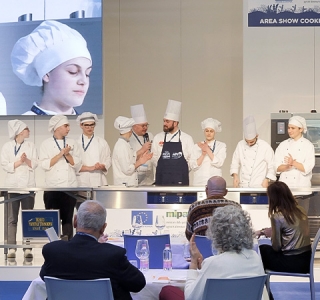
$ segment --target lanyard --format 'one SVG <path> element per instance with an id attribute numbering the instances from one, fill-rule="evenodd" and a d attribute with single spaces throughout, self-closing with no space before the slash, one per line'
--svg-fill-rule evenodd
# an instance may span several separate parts
<path id="1" fill-rule="evenodd" d="M 97 241 L 98 241 L 96 237 L 90 234 L 82 232 L 76 232 L 77 235 L 88 236 L 93 238 Z"/>
<path id="2" fill-rule="evenodd" d="M 33 105 L 30 110 L 36 114 L 37 115 L 49 115 L 41 109 L 41 108 L 34 105 Z M 78 112 L 73 108 L 74 113 L 77 115 L 78 115 Z"/>
<path id="3" fill-rule="evenodd" d="M 24 142 L 25 141 L 23 141 L 18 148 L 19 149 L 16 149 L 17 143 L 16 144 L 14 148 L 14 152 L 15 156 L 17 155 L 21 147 Z"/>
<path id="4" fill-rule="evenodd" d="M 179 133 L 179 141 L 180 139 L 180 130 L 176 132 L 171 138 L 168 142 L 170 142 L 172 141 L 175 136 Z M 163 141 L 167 142 L 166 139 L 167 133 L 166 131 L 165 136 L 165 140 Z"/>
<path id="5" fill-rule="evenodd" d="M 62 150 L 60 146 L 55 137 L 54 135 L 53 138 L 57 146 L 60 151 Z M 63 137 L 63 145 L 65 149 L 66 144 L 65 137 Z M 70 162 L 66 159 L 65 155 L 63 155 L 65 159 L 65 160 L 68 164 Z"/>
<path id="6" fill-rule="evenodd" d="M 134 136 L 137 140 L 141 146 L 143 146 L 140 140 L 136 134 L 132 131 L 132 132 Z M 145 142 L 145 141 L 144 140 L 144 142 Z"/>
<path id="7" fill-rule="evenodd" d="M 90 140 L 85 148 L 84 143 L 84 138 L 82 133 L 82 146 L 85 153 L 91 143 L 93 138 L 94 138 L 94 133 L 92 136 L 90 139 Z"/>
<path id="8" fill-rule="evenodd" d="M 215 140 L 212 148 L 208 145 L 210 149 L 212 152 L 213 154 L 215 149 L 216 144 L 216 140 Z"/>

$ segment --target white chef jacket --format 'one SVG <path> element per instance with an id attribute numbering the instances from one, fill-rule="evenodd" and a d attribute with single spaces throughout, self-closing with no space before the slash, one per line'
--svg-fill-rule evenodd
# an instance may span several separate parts
<path id="1" fill-rule="evenodd" d="M 107 172 L 111 165 L 111 153 L 110 148 L 106 140 L 94 135 L 90 143 L 90 138 L 84 135 L 80 135 L 79 139 L 77 141 L 80 148 L 82 165 L 88 166 L 92 166 L 97 163 L 104 164 L 107 171 L 98 170 L 81 172 L 77 173 L 78 185 L 81 187 L 94 187 L 107 185 L 107 177 L 106 179 Z M 84 142 L 82 145 L 82 137 Z M 84 150 L 87 146 L 86 152 Z M 87 148 L 88 143 L 89 145 Z"/>
<path id="2" fill-rule="evenodd" d="M 202 300 L 205 285 L 208 278 L 238 278 L 258 276 L 265 274 L 260 256 L 253 250 L 243 249 L 239 254 L 234 251 L 227 251 L 218 255 L 211 256 L 203 260 L 202 265 L 200 270 L 194 270 L 192 269 L 188 270 L 186 283 L 184 291 L 185 300 Z M 265 287 L 262 299 L 269 299 Z"/>
<path id="3" fill-rule="evenodd" d="M 203 186 L 207 184 L 208 179 L 214 176 L 222 176 L 222 172 L 221 168 L 225 160 L 226 156 L 226 144 L 215 140 L 213 140 L 207 145 L 212 149 L 215 143 L 215 148 L 213 153 L 214 157 L 212 161 L 207 154 L 204 158 L 202 163 L 199 167 L 196 160 L 201 156 L 202 152 L 201 148 L 196 144 L 194 145 L 191 156 L 190 161 L 190 168 L 194 170 L 193 185 L 196 186 Z"/>
<path id="4" fill-rule="evenodd" d="M 141 185 L 149 185 L 153 184 L 155 180 L 154 175 L 154 169 L 151 160 L 149 160 L 144 164 L 140 166 L 137 168 L 138 176 L 138 184 Z M 140 150 L 142 146 L 144 143 L 144 137 L 142 136 L 134 135 L 134 131 L 130 138 L 130 144 L 133 150 L 136 151 Z M 149 132 L 148 133 L 149 137 L 149 141 L 153 142 L 153 134 Z"/>
<path id="5" fill-rule="evenodd" d="M 243 188 L 244 187 L 262 187 L 262 183 L 265 178 L 268 178 L 272 180 L 276 180 L 276 178 L 273 163 L 274 165 L 274 154 L 273 150 L 269 144 L 263 140 L 257 139 L 256 144 L 251 147 L 247 145 L 246 141 L 242 140 L 238 143 L 233 155 L 232 161 L 230 169 L 230 176 L 234 173 L 239 174 L 239 186 Z"/>
<path id="6" fill-rule="evenodd" d="M 50 162 L 53 157 L 60 153 L 60 151 L 53 137 L 50 137 L 44 141 L 41 145 L 40 150 L 40 156 L 39 158 L 41 165 L 45 172 L 45 182 L 46 186 L 51 187 L 77 187 L 78 185 L 76 173 L 78 172 L 81 167 L 81 158 L 80 147 L 76 141 L 67 137 L 65 139 L 65 144 L 71 147 L 70 153 L 74 161 L 74 165 L 67 163 L 64 157 L 61 157 L 56 164 L 50 167 Z M 65 147 L 63 141 L 56 139 L 61 149 Z"/>
<path id="7" fill-rule="evenodd" d="M 153 156 L 151 160 L 154 166 L 156 167 L 160 156 L 161 156 L 162 149 L 164 141 L 165 136 L 165 132 L 160 132 L 154 137 L 152 145 L 151 151 L 153 154 Z M 181 131 L 180 138 L 180 142 L 181 140 L 182 146 L 183 154 L 189 166 L 189 171 L 190 169 L 190 165 L 189 163 L 191 156 L 192 151 L 194 144 L 193 140 L 191 136 Z M 173 142 L 179 142 L 179 134 L 177 130 L 175 133 L 171 134 L 172 133 L 167 133 L 166 140 L 166 142 L 172 141 Z"/>
<path id="8" fill-rule="evenodd" d="M 116 143 L 112 154 L 113 176 L 114 185 L 118 185 L 137 186 L 138 184 L 138 176 L 137 172 L 135 168 L 136 158 L 136 153 L 131 147 L 129 141 L 122 137 L 120 137 Z"/>
<path id="9" fill-rule="evenodd" d="M 285 182 L 290 188 L 301 187 L 306 187 L 306 188 L 311 186 L 312 170 L 315 165 L 315 153 L 314 146 L 307 138 L 302 137 L 296 141 L 294 139 L 290 138 L 280 143 L 275 152 L 275 171 L 280 165 L 284 164 L 284 157 L 290 154 L 296 161 L 303 164 L 305 171 L 306 172 L 302 172 L 295 168 L 291 168 L 291 169 L 280 174 L 280 181 Z"/>
<path id="10" fill-rule="evenodd" d="M 16 144 L 15 140 L 11 140 L 3 145 L 1 152 L 1 164 L 3 169 L 6 173 L 5 182 L 5 187 L 15 187 L 19 188 L 30 187 L 36 187 L 35 176 L 35 170 L 38 165 L 38 158 L 37 151 L 34 144 L 28 141 L 24 141 L 21 145 L 19 152 L 15 156 L 14 148 L 18 149 L 20 145 Z M 18 161 L 23 153 L 26 153 L 27 158 L 31 160 L 31 168 L 25 163 L 21 164 L 20 166 L 15 169 L 14 166 L 14 162 Z"/>

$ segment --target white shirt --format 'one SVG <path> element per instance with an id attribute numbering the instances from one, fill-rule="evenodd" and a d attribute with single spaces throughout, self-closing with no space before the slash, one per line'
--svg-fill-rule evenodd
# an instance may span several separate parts
<path id="1" fill-rule="evenodd" d="M 274 165 L 274 154 L 273 150 L 269 144 L 263 140 L 257 139 L 256 144 L 251 147 L 247 145 L 246 141 L 242 140 L 238 143 L 233 155 L 232 161 L 230 169 L 230 175 L 235 173 L 239 175 L 239 183 L 240 187 L 262 187 L 262 183 L 265 178 L 268 178 L 272 180 L 276 180 L 276 178 L 273 163 Z"/>
<path id="2" fill-rule="evenodd" d="M 221 168 L 225 160 L 226 156 L 226 144 L 215 140 L 213 140 L 208 144 L 211 149 L 213 149 L 215 143 L 215 148 L 213 153 L 214 157 L 212 161 L 207 154 L 204 158 L 202 164 L 198 167 L 197 159 L 201 156 L 202 152 L 201 148 L 196 143 L 193 148 L 190 160 L 190 164 L 191 170 L 192 168 L 194 172 L 193 185 L 196 186 L 203 186 L 207 184 L 208 179 L 214 176 L 222 176 L 222 172 Z"/>
<path id="3" fill-rule="evenodd" d="M 97 163 L 104 164 L 107 171 L 98 170 L 81 172 L 77 174 L 78 183 L 80 187 L 94 187 L 107 185 L 107 177 L 106 179 L 107 172 L 111 165 L 111 153 L 110 148 L 106 140 L 94 135 L 90 143 L 90 138 L 84 135 L 80 135 L 79 139 L 77 141 L 80 148 L 82 165 L 88 166 L 92 166 Z M 87 147 L 86 151 L 83 150 L 83 145 L 85 149 Z M 83 143 L 81 142 L 83 137 Z"/>
<path id="4" fill-rule="evenodd" d="M 116 143 L 112 154 L 113 176 L 114 185 L 122 185 L 124 184 L 128 186 L 138 186 L 138 177 L 137 172 L 135 169 L 136 157 L 136 153 L 131 147 L 129 141 L 121 137 L 120 137 Z"/>
<path id="5" fill-rule="evenodd" d="M 156 167 L 160 156 L 161 156 L 162 149 L 164 141 L 165 136 L 165 132 L 160 132 L 154 137 L 152 145 L 151 151 L 153 154 L 153 156 L 151 160 L 154 166 Z M 194 144 L 193 140 L 191 136 L 181 131 L 180 140 L 182 144 L 183 155 L 188 163 L 188 166 L 189 162 Z M 171 134 L 172 133 L 167 133 L 166 140 L 166 142 L 172 141 L 173 142 L 179 142 L 179 134 L 177 130 L 175 133 Z M 190 166 L 189 166 L 189 170 L 190 170 Z"/>
<path id="6" fill-rule="evenodd" d="M 20 144 L 16 144 L 15 140 L 11 140 L 3 145 L 1 152 L 1 164 L 3 169 L 6 173 L 5 180 L 5 187 L 15 187 L 19 188 L 30 187 L 36 187 L 35 176 L 35 170 L 38 165 L 38 157 L 36 149 L 33 143 L 28 141 L 24 141 L 21 145 L 19 152 L 15 155 L 14 149 L 18 150 Z M 31 160 L 31 168 L 25 163 L 21 164 L 18 168 L 14 168 L 14 163 L 20 160 L 20 156 L 24 153 L 26 154 L 27 158 Z"/>
<path id="7" fill-rule="evenodd" d="M 189 270 L 187 274 L 187 278 L 184 292 L 185 296 L 185 300 L 202 300 L 202 298 L 207 278 L 234 278 L 249 277 L 265 275 L 261 259 L 257 253 L 254 250 L 244 249 L 239 253 L 232 251 L 225 252 L 218 255 L 212 256 L 203 260 L 201 270 Z M 265 289 L 262 299 L 269 299 Z"/>
<path id="8" fill-rule="evenodd" d="M 74 140 L 67 137 L 65 139 L 65 144 L 71 146 L 70 155 L 73 157 L 74 163 L 73 167 L 69 162 L 68 164 L 63 156 L 58 160 L 56 164 L 50 167 L 50 162 L 53 157 L 61 152 L 52 136 L 44 141 L 41 145 L 40 150 L 40 156 L 39 158 L 41 165 L 45 172 L 45 183 L 47 187 L 78 187 L 78 183 L 77 181 L 76 174 L 81 167 L 81 156 L 80 149 L 78 143 Z M 61 149 L 65 147 L 63 141 L 64 140 L 56 140 L 58 143 Z"/>
<path id="9" fill-rule="evenodd" d="M 280 181 L 285 182 L 290 188 L 301 187 L 311 187 L 312 170 L 315 164 L 315 152 L 313 144 L 307 139 L 302 137 L 296 141 L 294 139 L 290 138 L 280 143 L 275 152 L 275 171 L 280 165 L 284 164 L 284 157 L 291 155 L 293 159 L 300 163 L 304 165 L 305 172 L 302 172 L 295 168 L 291 168 L 291 169 L 280 174 Z"/>
<path id="10" fill-rule="evenodd" d="M 155 180 L 154 175 L 154 169 L 151 160 L 149 160 L 144 164 L 140 166 L 137 168 L 138 176 L 138 184 L 141 185 L 149 185 L 153 184 Z M 130 138 L 130 144 L 133 150 L 136 151 L 140 150 L 142 146 L 144 143 L 144 137 L 142 136 L 134 135 L 134 131 Z M 153 142 L 153 134 L 149 132 L 148 133 L 149 137 L 149 141 Z M 137 139 L 138 137 L 139 141 Z"/>
<path id="11" fill-rule="evenodd" d="M 40 108 L 40 107 L 37 102 L 34 102 L 33 105 L 34 106 L 39 109 L 47 115 L 55 115 L 59 114 L 58 112 L 54 111 L 47 110 Z M 30 110 L 31 111 L 28 111 L 22 114 L 23 115 L 37 115 L 36 113 Z M 73 109 L 72 108 L 72 113 L 67 115 L 75 115 L 77 114 L 75 110 Z"/>

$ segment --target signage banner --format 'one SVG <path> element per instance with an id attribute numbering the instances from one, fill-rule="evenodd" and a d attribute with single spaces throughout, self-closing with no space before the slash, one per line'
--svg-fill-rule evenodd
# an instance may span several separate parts
<path id="1" fill-rule="evenodd" d="M 288 27 L 292 26 L 296 27 L 313 26 L 311 27 L 320 26 L 320 0 L 248 0 L 248 27 Z"/>
<path id="2" fill-rule="evenodd" d="M 121 237 L 125 234 L 132 234 L 132 232 L 144 235 L 157 234 L 161 233 L 162 234 L 168 233 L 172 236 L 170 237 L 181 238 L 185 237 L 185 233 L 188 209 L 182 210 L 157 209 L 147 210 L 125 209 L 107 209 L 107 227 L 105 231 L 110 238 L 114 238 Z M 164 217 L 164 223 L 161 230 L 156 227 L 157 216 L 159 220 L 160 218 Z M 137 216 L 141 216 L 142 223 L 140 227 L 136 225 Z"/>

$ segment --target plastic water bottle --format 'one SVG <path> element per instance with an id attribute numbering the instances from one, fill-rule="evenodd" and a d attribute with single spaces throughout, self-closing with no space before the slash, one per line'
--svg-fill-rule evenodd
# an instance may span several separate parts
<path id="1" fill-rule="evenodd" d="M 149 270 L 149 251 L 146 246 L 146 244 L 143 244 L 141 249 L 140 266 L 140 270 L 144 272 Z"/>
<path id="2" fill-rule="evenodd" d="M 168 271 L 172 270 L 172 252 L 169 244 L 167 244 L 166 243 L 165 248 L 163 251 L 163 270 L 167 270 Z"/>

